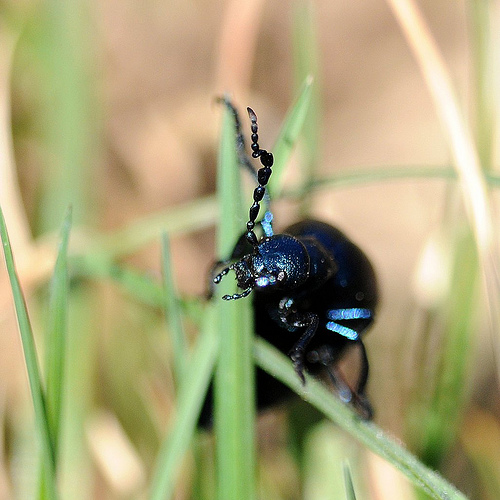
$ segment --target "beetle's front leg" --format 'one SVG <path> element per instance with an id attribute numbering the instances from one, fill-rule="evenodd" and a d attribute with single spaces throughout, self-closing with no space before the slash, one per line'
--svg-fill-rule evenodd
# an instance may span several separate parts
<path id="1" fill-rule="evenodd" d="M 296 371 L 303 384 L 305 384 L 304 369 L 305 351 L 309 343 L 314 336 L 317 330 L 319 322 L 319 318 L 317 314 L 309 312 L 302 313 L 298 313 L 295 308 L 293 299 L 284 298 L 280 303 L 278 312 L 281 320 L 288 329 L 306 327 L 304 331 L 289 353 L 289 355 L 294 365 Z"/>
<path id="2" fill-rule="evenodd" d="M 311 313 L 304 313 L 300 315 L 297 315 L 294 322 L 294 326 L 299 327 L 306 327 L 304 332 L 289 353 L 289 355 L 293 362 L 296 371 L 303 384 L 305 384 L 305 378 L 303 373 L 304 369 L 305 349 L 315 334 L 317 330 L 319 322 L 319 318 L 317 314 Z"/>

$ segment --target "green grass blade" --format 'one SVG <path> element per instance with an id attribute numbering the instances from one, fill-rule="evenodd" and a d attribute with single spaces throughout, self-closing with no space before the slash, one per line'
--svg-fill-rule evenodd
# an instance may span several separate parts
<path id="1" fill-rule="evenodd" d="M 94 176 L 97 156 L 101 114 L 96 98 L 98 94 L 95 75 L 97 49 L 93 45 L 92 32 L 95 27 L 88 3 L 81 0 L 71 0 L 63 2 L 56 0 L 48 0 L 42 4 L 37 15 L 33 15 L 33 22 L 27 25 L 27 38 L 37 41 L 33 48 L 39 55 L 40 74 L 34 76 L 43 94 L 42 107 L 38 115 L 45 147 L 49 152 L 50 161 L 43 166 L 44 175 L 42 180 L 37 224 L 41 233 L 54 230 L 58 226 L 61 213 L 71 204 L 74 209 L 74 218 L 78 222 L 91 220 L 97 206 Z"/>
<path id="2" fill-rule="evenodd" d="M 330 175 L 314 179 L 308 186 L 303 186 L 299 188 L 287 190 L 283 193 L 283 197 L 289 197 L 300 198 L 314 190 L 321 189 L 336 189 L 354 186 L 360 186 L 377 183 L 384 183 L 402 180 L 412 179 L 416 180 L 443 179 L 457 181 L 457 172 L 448 165 L 438 166 L 406 165 L 404 166 L 376 166 L 345 171 L 345 172 L 340 171 Z M 496 188 L 500 187 L 500 177 L 486 172 L 485 177 L 487 183 L 490 188 Z"/>
<path id="3" fill-rule="evenodd" d="M 314 78 L 315 84 L 311 95 L 309 108 L 304 118 L 303 143 L 303 155 L 301 163 L 302 185 L 307 185 L 315 176 L 321 153 L 320 143 L 321 133 L 320 89 L 319 64 L 319 50 L 316 32 L 317 23 L 316 21 L 313 2 L 305 1 L 295 2 L 293 21 L 293 48 L 295 81 L 297 86 L 309 77 Z M 309 206 L 308 198 L 304 198 L 300 207 L 302 214 L 307 213 Z"/>
<path id="4" fill-rule="evenodd" d="M 164 293 L 161 285 L 149 275 L 131 268 L 114 262 L 106 258 L 98 259 L 99 258 L 92 259 L 87 255 L 71 256 L 71 267 L 73 276 L 89 278 L 99 280 L 108 279 L 120 285 L 121 288 L 132 296 L 136 300 L 149 305 L 157 307 L 163 307 L 164 303 Z"/>
<path id="5" fill-rule="evenodd" d="M 176 289 L 174 282 L 171 262 L 170 247 L 168 237 L 164 232 L 162 239 L 162 265 L 163 277 L 164 299 L 164 308 L 172 339 L 173 359 L 175 374 L 177 382 L 181 380 L 185 372 L 185 368 L 187 357 L 186 339 L 182 323 L 181 310 Z"/>
<path id="6" fill-rule="evenodd" d="M 170 234 L 183 234 L 208 227 L 218 220 L 219 212 L 214 196 L 210 196 L 170 208 L 168 211 L 156 213 L 138 219 L 124 228 L 107 235 L 92 235 L 92 244 L 79 259 L 86 268 L 94 268 L 96 262 L 115 259 L 133 253 L 159 237 L 164 229 Z M 288 189 L 283 192 L 282 181 L 276 182 L 276 166 L 273 170 L 272 185 L 278 184 L 277 189 L 272 190 L 273 196 L 280 195 L 287 197 L 301 198 L 317 189 L 341 188 L 352 186 L 409 179 L 447 179 L 456 181 L 457 177 L 456 171 L 448 165 L 425 166 L 417 165 L 404 165 L 400 166 L 377 166 L 348 170 L 312 180 L 309 185 Z M 281 136 L 276 143 L 278 150 L 275 160 L 279 172 L 285 166 L 296 140 L 292 138 L 297 134 L 287 132 L 288 125 L 283 124 Z M 484 177 L 491 188 L 500 188 L 500 176 L 487 173 Z M 300 120 L 292 120 L 292 125 L 299 126 Z M 305 100 L 301 106 L 306 104 Z"/>
<path id="7" fill-rule="evenodd" d="M 71 224 L 72 212 L 71 207 L 67 213 L 61 232 L 61 240 L 50 288 L 50 300 L 48 320 L 48 329 L 46 343 L 46 357 L 45 362 L 46 372 L 46 406 L 51 438 L 53 445 L 56 468 L 58 463 L 60 434 L 65 375 L 64 370 L 66 354 L 67 301 L 69 292 L 68 259 L 67 254 Z M 47 498 L 46 465 L 42 460 L 39 490 L 39 496 L 41 500 Z"/>
<path id="8" fill-rule="evenodd" d="M 57 499 L 55 473 L 55 463 L 54 446 L 51 440 L 50 427 L 42 384 L 34 339 L 26 305 L 21 287 L 16 271 L 12 250 L 9 239 L 3 212 L 0 207 L 0 232 L 6 265 L 10 281 L 21 339 L 34 409 L 36 428 L 42 451 L 42 461 L 45 473 L 44 480 L 46 487 L 46 497 L 50 500 Z"/>
<path id="9" fill-rule="evenodd" d="M 254 391 L 253 362 L 251 353 L 253 331 L 251 309 L 251 301 L 243 299 L 229 302 L 223 301 L 216 294 L 217 323 L 220 336 L 221 348 L 215 376 L 214 397 L 216 445 L 218 500 L 251 500 L 255 497 Z M 218 191 L 221 215 L 218 234 L 218 255 L 223 258 L 229 257 L 236 241 L 245 228 L 245 219 L 242 215 L 242 200 L 239 179 L 240 170 L 237 162 L 234 124 L 231 113 L 225 110 L 223 122 L 218 171 Z M 228 275 L 217 288 L 216 292 L 229 293 L 234 292 L 234 282 Z M 252 203 L 249 196 L 248 207 Z"/>
<path id="10" fill-rule="evenodd" d="M 346 494 L 346 499 L 349 500 L 356 500 L 356 496 L 354 486 L 353 484 L 351 471 L 348 463 L 345 461 L 343 464 L 343 470 L 345 486 Z"/>
<path id="11" fill-rule="evenodd" d="M 353 445 L 352 438 L 326 420 L 322 420 L 312 426 L 303 423 L 296 422 L 295 427 L 291 429 L 297 445 L 298 457 L 302 466 L 303 474 L 303 480 L 304 496 L 311 500 L 337 500 L 345 498 L 345 480 L 342 468 L 342 463 L 352 461 L 359 464 L 359 458 L 360 446 Z M 299 431 L 304 431 L 304 441 L 300 443 L 301 436 L 297 436 L 297 425 L 301 425 Z"/>
<path id="12" fill-rule="evenodd" d="M 68 262 L 67 255 L 72 215 L 73 210 L 69 209 L 65 219 L 61 233 L 61 240 L 51 284 L 47 342 L 46 349 L 46 397 L 47 411 L 56 461 L 58 453 L 60 432 L 60 425 L 65 376 L 64 371 L 66 340 L 67 312 L 67 302 L 69 291 Z"/>
<path id="13" fill-rule="evenodd" d="M 349 407 L 344 404 L 319 381 L 306 374 L 306 387 L 302 386 L 289 359 L 266 342 L 258 338 L 255 342 L 255 357 L 258 365 L 298 393 L 304 399 L 309 402 L 341 428 L 366 446 L 375 453 L 384 458 L 433 498 L 440 500 L 466 500 L 465 496 L 439 475 L 424 465 L 415 457 L 393 439 L 383 433 L 381 429 L 371 422 L 361 420 Z"/>
<path id="14" fill-rule="evenodd" d="M 313 81 L 311 77 L 307 77 L 304 81 L 298 95 L 297 99 L 288 112 L 285 118 L 279 135 L 273 149 L 275 160 L 273 168 L 272 181 L 268 187 L 270 193 L 272 198 L 280 196 L 283 185 L 283 178 L 284 172 L 303 127 L 310 105 L 313 85 Z"/>
<path id="15" fill-rule="evenodd" d="M 218 220 L 218 206 L 214 196 L 208 196 L 170 208 L 165 211 L 156 213 L 143 217 L 121 229 L 115 231 L 108 235 L 104 235 L 95 242 L 89 253 L 105 253 L 110 258 L 117 258 L 134 252 L 151 242 L 158 239 L 164 230 L 170 235 L 177 234 L 184 234 L 211 226 Z"/>
<path id="16" fill-rule="evenodd" d="M 151 483 L 149 500 L 165 500 L 172 497 L 181 462 L 190 444 L 194 433 L 198 418 L 211 377 L 219 345 L 219 336 L 216 328 L 215 313 L 214 308 L 208 308 L 206 316 L 206 324 L 198 340 L 184 377 L 181 382 L 178 401 L 177 413 L 169 435 L 161 446 Z"/>
<path id="17" fill-rule="evenodd" d="M 494 65 L 496 44 L 495 39 L 492 35 L 494 23 L 490 4 L 481 0 L 474 0 L 468 3 L 472 51 L 474 69 L 473 73 L 474 83 L 473 87 L 475 94 L 473 99 L 475 116 L 472 120 L 476 127 L 475 136 L 478 153 L 483 171 L 488 171 L 493 169 L 496 120 L 495 92 L 496 78 Z"/>
<path id="18" fill-rule="evenodd" d="M 88 278 L 96 280 L 111 280 L 137 301 L 158 308 L 164 307 L 165 304 L 163 287 L 149 275 L 141 271 L 137 271 L 131 268 L 105 260 L 101 261 L 92 261 L 85 256 L 80 256 L 76 257 L 72 256 L 70 260 L 72 275 L 74 277 L 79 277 Z M 197 325 L 201 325 L 201 319 L 204 309 L 199 297 L 191 297 L 177 298 L 182 309 L 183 313 L 188 315 L 190 319 Z"/>

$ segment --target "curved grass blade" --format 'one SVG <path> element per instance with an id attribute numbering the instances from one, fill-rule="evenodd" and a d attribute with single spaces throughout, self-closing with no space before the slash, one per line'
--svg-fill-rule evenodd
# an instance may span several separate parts
<path id="1" fill-rule="evenodd" d="M 478 251 L 480 268 L 486 293 L 487 307 L 496 360 L 500 359 L 500 344 L 498 336 L 500 329 L 500 277 L 497 267 L 499 257 L 495 237 L 494 225 L 489 193 L 482 168 L 469 125 L 459 103 L 449 70 L 433 36 L 415 0 L 387 0 L 415 57 L 434 103 L 437 114 L 443 126 L 453 159 L 453 165 L 456 170 L 467 217 L 474 233 Z M 500 364 L 496 362 L 497 377 L 500 381 Z"/>
<path id="2" fill-rule="evenodd" d="M 184 234 L 208 227 L 218 221 L 218 208 L 215 196 L 209 196 L 181 204 L 164 211 L 145 216 L 126 226 L 102 237 L 95 242 L 88 253 L 104 253 L 109 258 L 116 258 L 133 253 L 150 242 L 158 239 L 162 232 L 166 231 L 170 234 Z"/>
<path id="3" fill-rule="evenodd" d="M 35 415 L 36 428 L 42 451 L 42 461 L 44 469 L 44 479 L 46 498 L 52 500 L 57 498 L 55 474 L 55 458 L 54 445 L 51 439 L 50 427 L 40 373 L 35 343 L 27 309 L 19 280 L 16 272 L 12 249 L 10 243 L 2 209 L 0 207 L 0 234 L 3 246 L 5 261 L 11 285 L 18 325 L 20 333 Z"/>
<path id="4" fill-rule="evenodd" d="M 93 268 L 98 261 L 108 261 L 133 253 L 154 240 L 165 230 L 170 234 L 182 234 L 212 226 L 218 218 L 218 206 L 214 196 L 209 196 L 204 198 L 185 203 L 161 212 L 148 215 L 137 220 L 125 227 L 109 234 L 92 236 L 92 247 L 77 258 L 85 268 Z M 389 182 L 405 179 L 444 179 L 457 180 L 457 172 L 448 165 L 439 166 L 403 165 L 401 166 L 375 166 L 346 171 L 315 179 L 308 185 L 283 191 L 282 180 L 277 189 L 273 189 L 273 196 L 282 195 L 288 197 L 303 197 L 314 189 L 338 188 L 348 186 L 363 185 L 378 182 Z M 280 137 L 276 144 L 280 148 L 285 148 L 286 142 L 288 152 L 280 153 L 280 157 L 286 158 L 281 167 L 281 161 L 277 156 L 275 163 L 280 169 L 284 167 L 295 142 L 288 143 L 285 137 Z M 486 172 L 485 177 L 490 188 L 500 188 L 500 177 Z M 274 168 L 272 185 L 276 184 L 275 177 L 276 168 Z"/>
<path id="5" fill-rule="evenodd" d="M 362 186 L 367 184 L 384 183 L 408 179 L 421 180 L 434 179 L 457 180 L 457 175 L 455 170 L 445 165 L 439 166 L 406 165 L 408 166 L 375 166 L 346 171 L 340 171 L 336 173 L 314 179 L 306 186 L 295 189 L 288 189 L 283 192 L 283 197 L 293 197 L 297 198 L 302 197 L 314 190 L 319 189 L 328 189 L 341 188 L 353 186 Z M 500 187 L 500 177 L 497 175 L 486 173 L 485 178 L 487 183 L 490 188 L 496 188 Z"/>
<path id="6" fill-rule="evenodd" d="M 292 389 L 304 399 L 310 403 L 341 428 L 366 446 L 375 453 L 388 461 L 419 487 L 432 497 L 438 500 L 466 500 L 465 496 L 438 474 L 424 465 L 415 457 L 393 439 L 383 433 L 381 429 L 371 422 L 362 420 L 325 387 L 321 382 L 308 375 L 306 377 L 307 384 L 303 387 L 289 359 L 266 342 L 261 339 L 255 339 L 255 358 L 258 365 L 279 380 Z"/>

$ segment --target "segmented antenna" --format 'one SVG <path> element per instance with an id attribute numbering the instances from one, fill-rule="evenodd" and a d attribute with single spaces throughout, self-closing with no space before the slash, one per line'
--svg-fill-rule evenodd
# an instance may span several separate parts
<path id="1" fill-rule="evenodd" d="M 249 219 L 246 226 L 247 227 L 246 240 L 256 249 L 258 245 L 258 241 L 254 231 L 255 223 L 257 217 L 260 209 L 260 203 L 264 197 L 266 191 L 265 187 L 267 184 L 272 173 L 272 168 L 274 161 L 273 154 L 264 149 L 260 149 L 258 142 L 258 130 L 257 117 L 254 111 L 249 107 L 246 108 L 251 122 L 251 138 L 252 142 L 251 146 L 253 158 L 259 158 L 262 166 L 257 173 L 257 180 L 259 184 L 255 189 L 253 195 L 254 202 L 249 209 Z"/>
<path id="2" fill-rule="evenodd" d="M 249 106 L 247 110 L 251 123 L 251 141 L 252 157 L 260 159 L 262 166 L 257 172 L 257 181 L 259 185 L 255 189 L 253 195 L 254 201 L 249 210 L 249 219 L 246 225 L 247 231 L 245 235 L 246 239 L 253 247 L 256 253 L 258 246 L 258 240 L 254 231 L 256 221 L 260 208 L 260 203 L 266 195 L 266 186 L 272 173 L 272 168 L 274 161 L 273 154 L 264 149 L 260 148 L 258 142 L 258 130 L 257 117 L 254 111 Z M 238 155 L 240 158 L 244 157 L 244 141 L 237 112 L 233 105 L 225 98 L 221 100 L 233 113 L 236 127 Z M 248 296 L 255 285 L 254 284 L 246 288 L 243 292 L 230 295 L 223 295 L 222 300 L 236 300 Z M 230 270 L 234 270 L 234 263 L 220 271 L 213 279 L 213 284 L 218 284 L 222 279 Z M 272 214 L 267 212 L 265 218 L 266 227 L 264 228 L 266 236 L 272 235 Z M 242 163 L 247 165 L 247 161 Z"/>

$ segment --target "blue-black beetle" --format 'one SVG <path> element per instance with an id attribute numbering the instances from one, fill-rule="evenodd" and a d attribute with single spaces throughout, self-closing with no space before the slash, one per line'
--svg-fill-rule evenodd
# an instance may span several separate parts
<path id="1" fill-rule="evenodd" d="M 256 333 L 290 356 L 299 377 L 304 381 L 304 370 L 316 375 L 325 373 L 337 389 L 342 400 L 353 403 L 363 418 L 372 418 L 372 409 L 365 392 L 369 369 L 367 354 L 361 337 L 373 321 L 378 298 L 376 279 L 372 265 L 364 253 L 339 230 L 326 223 L 316 220 L 304 220 L 285 228 L 281 234 L 273 234 L 272 215 L 268 210 L 260 223 L 265 235 L 259 240 L 254 231 L 261 201 L 266 197 L 265 189 L 272 172 L 273 154 L 259 147 L 257 117 L 252 108 L 247 108 L 251 123 L 252 157 L 261 159 L 262 167 L 256 174 L 244 152 L 244 140 L 237 111 L 228 99 L 221 99 L 234 115 L 240 163 L 250 169 L 257 178 L 258 186 L 254 191 L 247 229 L 238 242 L 229 260 L 215 264 L 210 276 L 216 286 L 229 271 L 234 271 L 238 286 L 243 292 L 223 296 L 223 300 L 236 300 L 252 294 Z M 260 410 L 287 398 L 292 392 L 275 379 L 261 370 L 257 370 L 257 400 Z M 361 367 L 356 386 L 351 389 L 337 367 L 338 360 L 350 346 L 358 346 L 361 357 Z M 209 394 L 199 421 L 203 424 L 210 420 L 211 403 Z"/>

